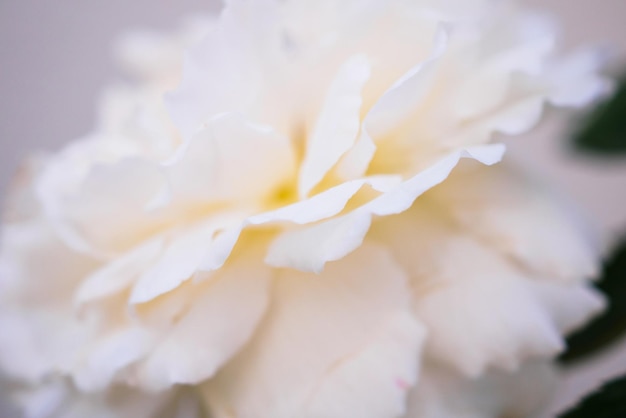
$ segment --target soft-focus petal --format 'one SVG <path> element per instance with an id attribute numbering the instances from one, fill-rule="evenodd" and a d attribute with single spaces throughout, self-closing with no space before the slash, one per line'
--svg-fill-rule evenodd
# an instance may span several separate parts
<path id="1" fill-rule="evenodd" d="M 572 54 L 559 62 L 556 63 L 553 70 L 549 75 L 549 81 L 552 87 L 551 93 L 549 98 L 550 102 L 558 106 L 571 106 L 580 107 L 606 94 L 612 90 L 613 83 L 598 74 L 598 70 L 602 67 L 606 60 L 606 56 L 595 51 L 589 50 L 582 50 Z"/>
<path id="2" fill-rule="evenodd" d="M 563 346 L 562 335 L 600 310 L 603 305 L 601 298 L 578 281 L 571 283 L 560 283 L 542 272 L 527 271 L 525 265 L 507 257 L 505 247 L 482 241 L 481 230 L 468 227 L 466 223 L 458 224 L 453 216 L 458 205 L 451 205 L 444 198 L 448 184 L 444 183 L 422 197 L 411 210 L 394 218 L 386 218 L 376 222 L 372 234 L 373 238 L 382 240 L 393 248 L 397 258 L 410 274 L 414 294 L 416 314 L 423 320 L 430 332 L 425 353 L 431 358 L 455 368 L 470 376 L 479 376 L 486 368 L 494 366 L 506 369 L 515 369 L 526 358 L 555 355 Z M 481 194 L 481 182 L 463 182 L 464 196 L 474 196 L 475 202 L 481 202 L 481 206 L 467 207 L 478 215 L 482 209 L 488 212 L 499 205 L 488 205 L 491 194 Z M 516 187 L 515 178 L 509 178 L 509 187 Z M 518 230 L 512 228 L 513 238 Z"/>
<path id="3" fill-rule="evenodd" d="M 0 260 L 0 298 L 2 302 L 0 309 L 0 362 L 5 372 L 14 377 L 28 381 L 36 381 L 54 370 L 76 353 L 77 346 L 86 336 L 85 330 L 73 315 L 72 290 L 77 283 L 97 266 L 93 259 L 75 253 L 66 246 L 42 220 L 36 219 L 31 221 L 4 227 L 2 234 L 2 256 Z M 45 279 L 33 282 L 32 278 Z"/>
<path id="4" fill-rule="evenodd" d="M 323 269 L 325 264 L 330 261 L 339 260 L 360 246 L 370 226 L 372 215 L 365 211 L 356 211 L 347 215 L 329 220 L 316 225 L 288 231 L 281 234 L 273 242 L 268 251 L 266 262 L 274 267 L 289 267 L 304 271 L 320 273 Z"/>
<path id="5" fill-rule="evenodd" d="M 447 32 L 440 27 L 435 36 L 431 54 L 424 62 L 418 64 L 412 68 L 391 86 L 382 96 L 369 112 L 365 120 L 365 124 L 373 137 L 379 137 L 390 131 L 410 115 L 417 105 L 421 102 L 432 87 L 432 83 L 438 59 L 445 50 L 447 43 Z"/>
<path id="6" fill-rule="evenodd" d="M 550 375 L 528 364 L 549 362 L 563 346 L 564 335 L 582 325 L 605 304 L 587 282 L 597 269 L 598 250 L 583 225 L 562 202 L 508 165 L 497 166 L 505 147 L 494 143 L 495 134 L 514 135 L 528 131 L 540 120 L 545 104 L 582 106 L 607 90 L 608 83 L 598 73 L 599 58 L 582 52 L 561 60 L 554 52 L 555 27 L 549 20 L 521 9 L 513 2 L 475 0 L 228 0 L 222 13 L 168 36 L 145 32 L 130 37 L 118 51 L 135 80 L 110 87 L 100 102 L 95 132 L 25 170 L 14 185 L 4 225 L 0 263 L 0 364 L 21 391 L 20 406 L 29 418 L 172 418 L 249 418 L 425 416 L 429 418 L 527 416 L 542 399 L 524 386 Z M 408 412 L 406 395 L 416 383 Z M 180 81 L 174 93 L 162 95 Z"/>
<path id="7" fill-rule="evenodd" d="M 322 270 L 326 262 L 340 259 L 358 247 L 369 229 L 372 215 L 383 216 L 399 213 L 407 210 L 420 195 L 445 180 L 462 157 L 474 158 L 485 164 L 493 164 L 499 160 L 503 151 L 503 146 L 494 145 L 455 152 L 408 180 L 388 189 L 379 188 L 382 194 L 348 214 L 313 225 L 284 232 L 271 244 L 266 262 L 277 267 L 289 267 L 301 270 L 318 272 Z"/>
<path id="8" fill-rule="evenodd" d="M 236 241 L 231 239 L 224 240 L 223 236 L 229 236 L 232 229 L 237 230 L 237 224 L 240 218 L 233 213 L 226 216 L 217 216 L 204 223 L 194 225 L 174 236 L 170 241 L 160 257 L 145 270 L 137 280 L 132 289 L 130 300 L 133 304 L 146 302 L 176 288 L 182 283 L 190 278 L 198 271 L 218 268 L 225 262 Z"/>
<path id="9" fill-rule="evenodd" d="M 247 219 L 246 224 L 259 225 L 282 222 L 289 222 L 297 224 L 306 224 L 329 218 L 336 215 L 342 211 L 346 205 L 364 186 L 368 186 L 377 191 L 382 192 L 392 190 L 398 186 L 402 180 L 400 176 L 384 176 L 372 176 L 346 182 L 328 189 L 307 199 L 280 208 L 275 210 L 254 215 Z"/>
<path id="10" fill-rule="evenodd" d="M 118 372 L 138 360 L 147 353 L 155 342 L 154 335 L 138 326 L 131 326 L 112 333 L 94 342 L 94 347 L 84 359 L 75 366 L 74 381 L 78 389 L 88 392 L 95 392 L 105 390 L 109 387 Z"/>
<path id="11" fill-rule="evenodd" d="M 408 411 L 404 418 L 480 418 L 495 417 L 528 418 L 539 412 L 541 408 L 550 398 L 558 382 L 555 369 L 548 362 L 529 362 L 513 373 L 503 372 L 490 372 L 477 379 L 469 379 L 434 365 L 425 366 L 420 381 L 409 397 Z"/>
<path id="12" fill-rule="evenodd" d="M 155 239 L 148 242 L 109 263 L 84 279 L 76 293 L 74 302 L 78 305 L 113 294 L 122 290 L 131 285 L 141 274 L 145 270 L 149 268 L 161 252 L 163 247 L 163 239 Z"/>
<path id="13" fill-rule="evenodd" d="M 398 187 L 384 194 L 365 205 L 365 209 L 376 215 L 383 216 L 400 213 L 408 209 L 419 196 L 431 188 L 444 181 L 462 158 L 474 159 L 481 163 L 489 166 L 499 162 L 504 152 L 504 147 L 501 143 L 487 146 L 469 148 L 451 153 L 434 164 L 404 182 Z"/>
<path id="14" fill-rule="evenodd" d="M 160 32 L 148 30 L 135 30 L 125 34 L 117 43 L 114 51 L 117 58 L 123 68 L 133 75 L 167 86 L 178 81 L 176 75 L 180 73 L 183 53 L 185 49 L 201 39 L 215 23 L 215 16 L 198 16 L 186 20 L 180 33 L 171 33 L 165 34 Z"/>
<path id="15" fill-rule="evenodd" d="M 86 247 L 107 255 L 125 251 L 136 245 L 148 236 L 161 228 L 164 221 L 157 213 L 147 213 L 146 207 L 165 185 L 165 176 L 157 166 L 147 161 L 135 158 L 129 158 L 110 165 L 100 165 L 93 168 L 84 180 L 76 194 L 69 196 L 63 204 L 63 215 L 65 219 L 60 219 L 78 239 L 85 243 Z"/>
<path id="16" fill-rule="evenodd" d="M 270 269 L 248 259 L 243 259 L 204 279 L 207 283 L 199 283 L 194 291 L 198 296 L 189 301 L 190 307 L 159 339 L 154 349 L 138 366 L 137 377 L 141 386 L 153 390 L 161 390 L 177 384 L 197 384 L 209 378 L 232 356 L 239 350 L 252 334 L 266 307 L 271 273 Z"/>
<path id="17" fill-rule="evenodd" d="M 207 388 L 208 401 L 219 418 L 234 414 L 240 418 L 257 417 L 261 410 L 265 416 L 276 417 L 311 416 L 344 417 L 346 411 L 363 410 L 363 404 L 373 407 L 364 416 L 379 412 L 379 417 L 394 417 L 403 411 L 403 393 L 412 382 L 402 380 L 415 373 L 423 331 L 411 316 L 404 274 L 382 249 L 365 244 L 356 253 L 328 266 L 322 276 L 283 270 L 274 283 L 271 308 L 250 345 L 217 375 Z M 381 352 L 392 353 L 396 355 L 377 358 L 379 366 L 369 363 L 369 356 Z M 382 391 L 372 400 L 366 391 L 367 387 L 379 387 Z M 387 343 L 380 341 L 385 335 Z"/>
<path id="18" fill-rule="evenodd" d="M 463 165 L 451 175 L 444 186 L 433 191 L 433 197 L 449 208 L 450 213 L 464 228 L 482 239 L 498 252 L 514 257 L 522 265 L 541 277 L 576 281 L 592 278 L 597 274 L 599 255 L 592 238 L 585 233 L 586 226 L 558 197 L 543 188 L 538 181 L 510 162 L 485 170 L 477 164 Z"/>
<path id="19" fill-rule="evenodd" d="M 189 138 L 202 128 L 203 124 L 217 114 L 225 112 L 237 112 L 248 116 L 257 121 L 266 122 L 260 118 L 252 117 L 261 112 L 270 112 L 269 108 L 258 109 L 259 104 L 256 99 L 265 93 L 266 86 L 271 70 L 277 68 L 272 61 L 276 58 L 279 41 L 277 21 L 277 8 L 274 0 L 266 0 L 247 2 L 233 0 L 228 2 L 213 30 L 200 43 L 190 50 L 184 62 L 182 81 L 178 89 L 165 97 L 173 119 L 185 138 Z M 281 105 L 275 102 L 270 105 Z"/>
<path id="20" fill-rule="evenodd" d="M 183 388 L 179 388 L 157 394 L 149 394 L 123 387 L 114 387 L 104 393 L 90 394 L 79 393 L 76 388 L 63 379 L 55 378 L 36 388 L 26 388 L 19 390 L 15 397 L 18 405 L 22 406 L 25 418 L 134 418 L 138 417 L 155 418 L 210 418 L 203 412 L 203 405 L 200 397 L 191 390 Z"/>
<path id="21" fill-rule="evenodd" d="M 301 166 L 299 176 L 299 193 L 301 197 L 306 197 L 313 188 L 317 185 L 340 158 L 354 143 L 359 130 L 361 100 L 361 90 L 370 75 L 370 66 L 365 56 L 358 55 L 348 59 L 340 69 L 327 94 L 325 101 L 322 105 L 322 110 L 307 142 L 306 154 Z"/>
<path id="22" fill-rule="evenodd" d="M 270 127 L 253 124 L 238 114 L 221 114 L 205 122 L 204 128 L 196 133 L 190 141 L 179 151 L 180 155 L 173 161 L 167 171 L 173 199 L 179 198 L 190 202 L 216 205 L 223 202 L 236 199 L 256 203 L 259 199 L 268 198 L 270 194 L 289 182 L 294 172 L 294 159 L 288 139 L 275 131 Z"/>

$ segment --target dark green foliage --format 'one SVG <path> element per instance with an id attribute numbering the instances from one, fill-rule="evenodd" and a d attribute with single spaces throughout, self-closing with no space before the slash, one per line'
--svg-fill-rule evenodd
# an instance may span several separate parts
<path id="1" fill-rule="evenodd" d="M 598 391 L 592 394 L 587 397 L 573 409 L 560 416 L 559 418 L 622 418 L 626 417 L 626 375 L 605 385 Z"/>
<path id="2" fill-rule="evenodd" d="M 605 155 L 626 155 L 626 75 L 618 85 L 614 94 L 611 98 L 596 108 L 583 122 L 583 126 L 574 137 L 574 143 L 579 149 Z"/>
<path id="3" fill-rule="evenodd" d="M 607 310 L 583 329 L 568 338 L 568 349 L 561 357 L 562 362 L 568 362 L 579 359 L 593 353 L 605 347 L 626 333 L 626 237 L 615 249 L 612 255 L 605 263 L 602 276 L 596 287 L 607 296 L 609 304 Z"/>

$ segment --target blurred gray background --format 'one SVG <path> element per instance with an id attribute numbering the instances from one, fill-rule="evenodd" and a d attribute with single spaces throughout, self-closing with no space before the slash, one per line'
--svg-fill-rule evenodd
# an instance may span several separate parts
<path id="1" fill-rule="evenodd" d="M 100 90 L 105 84 L 119 75 L 111 57 L 111 45 L 120 33 L 132 28 L 175 29 L 181 18 L 190 13 L 219 9 L 219 2 L 214 0 L 103 0 L 97 1 L 75 0 L 0 0 L 0 197 L 4 194 L 12 174 L 22 158 L 37 150 L 55 150 L 63 144 L 88 132 L 94 123 L 94 104 Z M 577 202 L 603 230 L 609 239 L 626 230 L 626 161 L 599 159 L 576 155 L 565 147 L 567 121 L 572 121 L 573 115 L 554 111 L 532 134 L 509 142 L 510 148 L 557 184 Z M 616 75 L 621 67 L 626 72 L 626 0 L 525 0 L 529 6 L 557 15 L 563 26 L 563 46 L 567 48 L 577 45 L 606 44 L 613 48 L 615 56 L 610 70 Z M 577 397 L 610 376 L 626 372 L 626 342 L 609 350 L 601 359 L 586 363 L 569 371 L 551 410 L 555 411 L 575 401 Z M 0 416 L 6 416 L 0 408 Z"/>

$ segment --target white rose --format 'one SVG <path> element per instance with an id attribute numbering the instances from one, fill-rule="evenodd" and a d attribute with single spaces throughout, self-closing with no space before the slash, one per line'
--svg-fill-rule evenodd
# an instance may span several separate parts
<path id="1" fill-rule="evenodd" d="M 550 23 L 507 2 L 340 0 L 307 1 L 231 0 L 220 15 L 173 37 L 135 37 L 121 54 L 142 84 L 110 89 L 103 102 L 97 131 L 25 171 L 8 205 L 1 260 L 0 361 L 5 372 L 29 388 L 15 395 L 29 416 L 201 416 L 249 418 L 338 417 L 460 417 L 526 416 L 549 395 L 552 358 L 563 349 L 563 336 L 603 307 L 603 299 L 586 285 L 597 269 L 598 251 L 566 207 L 511 162 L 500 163 L 505 146 L 492 143 L 495 133 L 514 135 L 528 130 L 539 120 L 544 104 L 581 106 L 607 89 L 607 82 L 596 74 L 597 59 L 583 52 L 564 59 L 553 56 L 554 32 Z M 182 74 L 177 74 L 182 47 L 207 32 L 185 57 Z M 178 78 L 181 85 L 162 100 L 162 92 Z"/>

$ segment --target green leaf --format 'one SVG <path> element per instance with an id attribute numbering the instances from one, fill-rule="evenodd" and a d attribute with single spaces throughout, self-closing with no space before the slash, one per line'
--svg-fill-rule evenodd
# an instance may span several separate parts
<path id="1" fill-rule="evenodd" d="M 559 416 L 559 418 L 622 418 L 626 417 L 626 375 L 609 383 L 596 392 L 587 397 L 573 409 Z"/>
<path id="2" fill-rule="evenodd" d="M 568 348 L 565 353 L 561 356 L 560 360 L 565 363 L 580 359 L 592 354 L 614 342 L 626 333 L 626 237 L 614 250 L 610 258 L 605 262 L 601 279 L 596 284 L 597 289 L 604 293 L 609 303 L 607 310 L 584 328 L 569 337 L 567 343 Z"/>
<path id="3" fill-rule="evenodd" d="M 605 155 L 612 154 L 617 154 L 622 155 L 626 154 L 626 76 L 624 76 L 613 95 L 607 100 L 598 106 L 587 118 L 583 119 L 583 124 L 574 138 L 574 143 L 579 149 Z"/>

